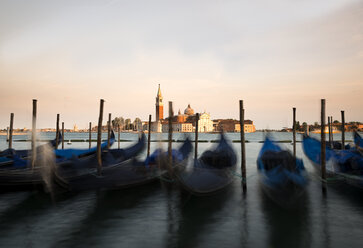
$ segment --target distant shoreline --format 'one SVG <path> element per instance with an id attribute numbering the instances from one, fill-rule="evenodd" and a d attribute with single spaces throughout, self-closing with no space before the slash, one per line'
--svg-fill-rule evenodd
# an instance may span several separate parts
<path id="1" fill-rule="evenodd" d="M 26 135 L 30 135 L 33 133 L 29 132 L 15 132 L 14 131 L 13 136 Z M 289 131 L 273 130 L 256 130 L 255 132 L 287 132 Z M 121 133 L 139 133 L 139 131 L 121 131 Z M 217 134 L 221 132 L 219 132 L 201 132 L 199 133 Z M 0 131 L 0 136 L 6 136 L 7 134 L 7 132 L 2 131 L 1 133 Z M 89 133 L 85 131 L 77 132 L 68 132 L 70 131 L 64 133 Z M 55 133 L 55 131 L 51 132 L 42 132 L 38 131 L 37 133 Z M 175 132 L 175 131 L 172 133 L 195 133 L 193 132 Z M 310 131 L 310 133 L 314 133 L 316 134 L 321 132 L 319 131 Z M 332 133 L 336 134 L 337 133 L 342 133 L 339 131 L 335 131 Z M 297 133 L 299 133 L 303 134 L 304 132 L 297 131 Z M 347 133 L 354 132 L 352 131 L 344 131 Z M 238 132 L 227 132 L 230 133 L 240 133 Z M 92 133 L 97 133 L 96 131 L 92 131 Z M 107 131 L 103 131 L 102 133 L 107 133 Z M 159 133 L 157 132 L 150 132 L 153 133 Z M 147 130 L 143 132 L 147 133 Z M 117 134 L 116 130 L 115 133 L 116 134 Z"/>

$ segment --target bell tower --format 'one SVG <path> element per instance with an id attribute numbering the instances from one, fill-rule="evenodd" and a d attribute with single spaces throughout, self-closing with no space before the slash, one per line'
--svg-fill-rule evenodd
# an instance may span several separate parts
<path id="1" fill-rule="evenodd" d="M 160 85 L 159 83 L 158 88 L 158 90 L 156 98 L 156 121 L 162 120 L 163 118 L 163 100 L 162 102 L 163 98 L 161 94 Z"/>

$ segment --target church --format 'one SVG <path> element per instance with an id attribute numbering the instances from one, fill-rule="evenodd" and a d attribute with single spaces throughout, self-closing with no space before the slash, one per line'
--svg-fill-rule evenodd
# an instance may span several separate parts
<path id="1" fill-rule="evenodd" d="M 196 118 L 196 114 L 189 104 L 188 105 L 182 114 L 179 108 L 178 114 L 172 117 L 172 126 L 173 132 L 194 132 L 195 130 Z M 169 117 L 164 119 L 163 98 L 161 93 L 160 84 L 159 84 L 157 93 L 155 106 L 156 108 L 156 115 L 155 122 L 152 123 L 151 131 L 156 132 L 169 132 Z M 210 114 L 205 112 L 204 113 L 200 113 L 199 117 L 198 126 L 198 132 L 213 132 L 213 122 L 210 118 Z"/>

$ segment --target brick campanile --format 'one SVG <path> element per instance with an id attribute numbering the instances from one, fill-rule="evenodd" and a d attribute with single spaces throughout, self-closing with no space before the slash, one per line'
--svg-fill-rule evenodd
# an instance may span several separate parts
<path id="1" fill-rule="evenodd" d="M 155 103 L 156 109 L 156 121 L 162 120 L 163 118 L 163 100 L 162 102 L 163 98 L 161 94 L 160 85 L 159 83 L 158 90 L 156 100 L 156 105 Z"/>

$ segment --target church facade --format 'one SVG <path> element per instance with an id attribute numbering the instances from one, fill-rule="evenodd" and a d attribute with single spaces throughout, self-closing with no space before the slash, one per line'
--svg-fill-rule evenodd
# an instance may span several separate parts
<path id="1" fill-rule="evenodd" d="M 172 116 L 172 126 L 173 132 L 194 132 L 195 130 L 196 118 L 196 114 L 189 103 L 187 107 L 182 114 L 180 110 L 179 110 L 177 115 Z M 155 118 L 155 122 L 152 123 L 151 128 L 152 132 L 169 132 L 169 117 L 164 119 L 163 98 L 161 92 L 160 84 L 159 84 L 157 93 L 156 97 L 155 110 L 156 115 Z M 210 114 L 205 112 L 200 114 L 198 125 L 198 132 L 213 132 L 213 122 L 210 118 Z"/>
<path id="2" fill-rule="evenodd" d="M 217 131 L 232 132 L 240 132 L 240 126 L 238 121 L 230 119 L 224 120 L 216 120 L 212 121 L 210 114 L 204 111 L 203 113 L 200 113 L 198 123 L 198 132 L 213 132 Z M 173 132 L 195 132 L 196 124 L 196 113 L 189 103 L 183 113 L 179 110 L 177 115 L 172 116 L 172 126 Z M 152 132 L 169 132 L 169 117 L 164 119 L 163 98 L 161 91 L 160 84 L 159 84 L 157 93 L 156 97 L 155 110 L 156 115 L 155 118 L 155 122 L 152 122 L 151 127 Z M 252 121 L 246 120 L 244 124 L 245 132 L 255 132 L 255 127 Z M 144 127 L 144 130 L 147 130 L 147 127 Z"/>

